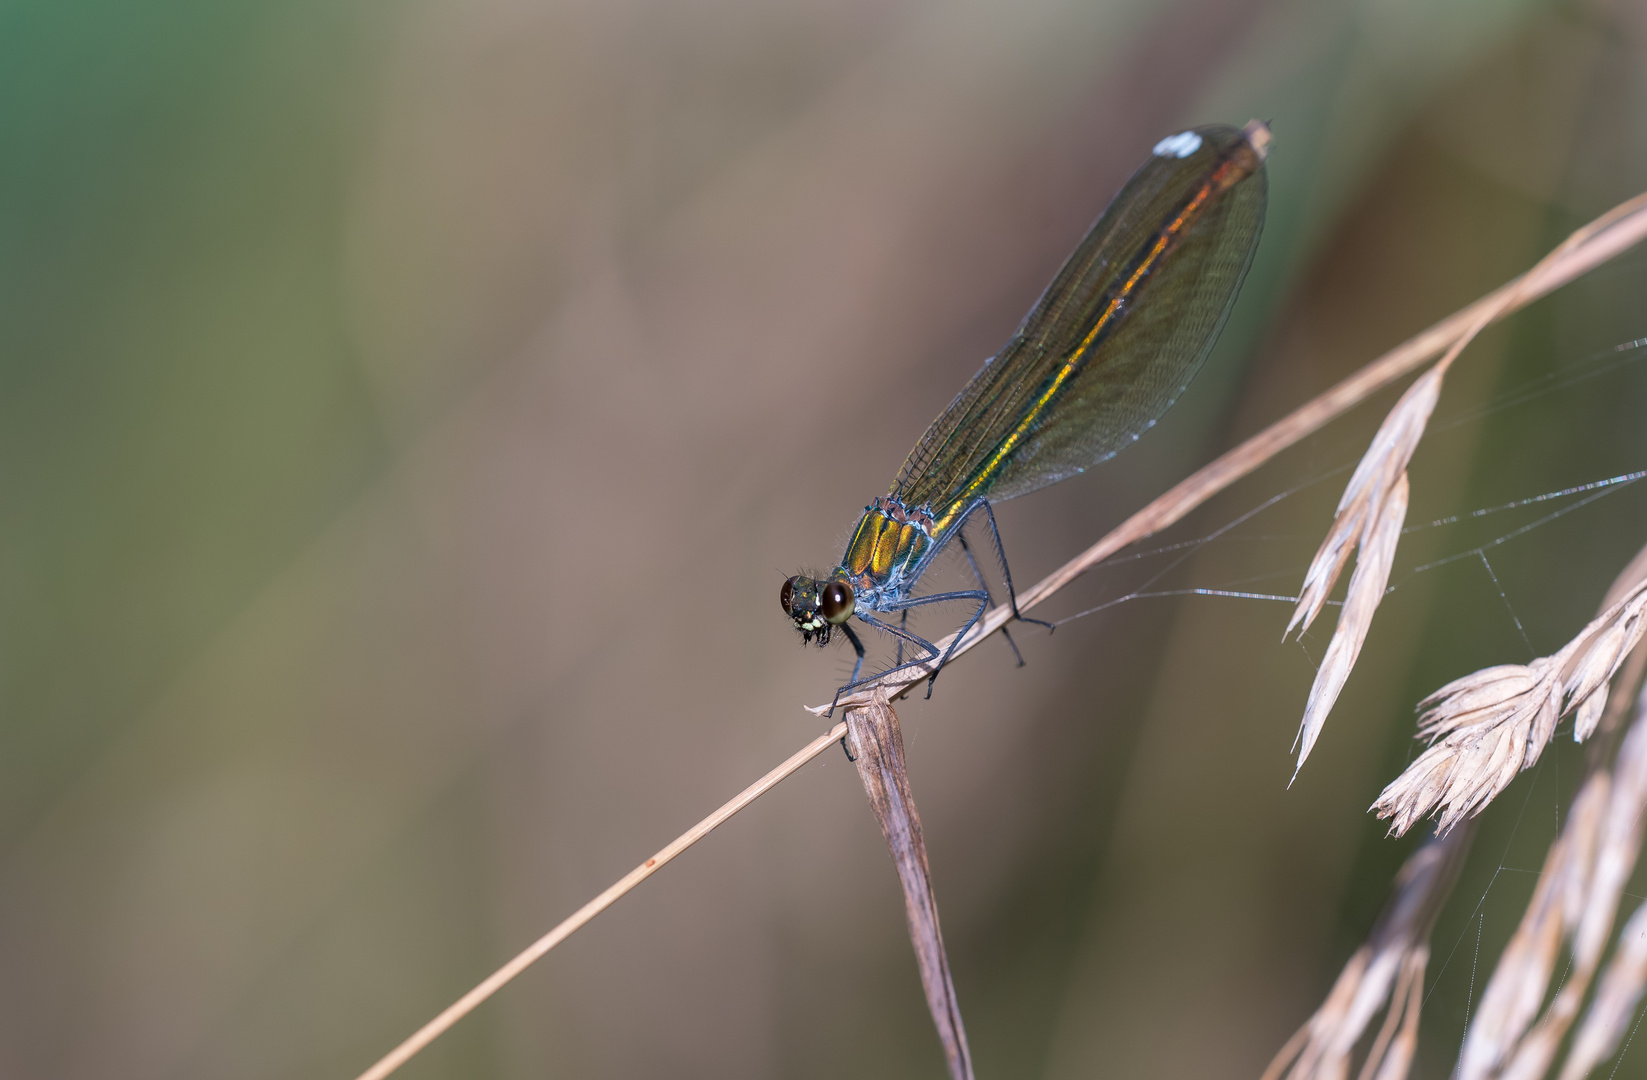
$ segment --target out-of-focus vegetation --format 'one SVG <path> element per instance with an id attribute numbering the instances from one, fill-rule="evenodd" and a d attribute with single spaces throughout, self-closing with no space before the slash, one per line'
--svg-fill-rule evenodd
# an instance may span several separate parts
<path id="1" fill-rule="evenodd" d="M 883 490 L 924 425 L 1008 334 L 1089 222 L 1157 139 L 1192 123 L 1266 118 L 1274 129 L 1269 227 L 1244 295 L 1206 372 L 1156 431 L 1104 469 L 1001 508 L 1015 576 L 1032 581 L 1199 463 L 1408 335 L 1526 268 L 1572 227 L 1647 186 L 1647 19 L 1628 3 L 944 3 L 70 3 L 0 8 L 0 994 L 0 1074 L 23 1077 L 349 1077 L 515 951 L 816 731 L 806 713 L 849 669 L 845 652 L 799 651 L 775 601 L 783 574 L 835 560 L 859 507 Z M 1464 671 L 1554 651 L 1647 537 L 1647 490 L 1629 487 L 1490 550 L 1496 585 L 1476 559 L 1413 572 L 1535 519 L 1541 508 L 1409 535 L 1363 658 L 1306 769 L 1289 790 L 1289 746 L 1325 632 L 1282 646 L 1286 605 L 1195 596 L 1130 602 L 1046 635 L 1020 633 L 1034 689 L 1000 645 L 980 648 L 901 714 L 959 994 L 981 1076 L 1256 1076 L 1364 936 L 1410 843 L 1387 841 L 1363 810 L 1411 754 L 1412 703 Z M 932 1076 L 943 1070 L 905 939 L 898 887 L 852 769 L 832 756 L 790 781 L 583 932 L 407 1068 L 405 1076 Z M 1614 348 L 1647 336 L 1647 255 L 1632 254 L 1488 333 L 1459 361 L 1413 469 L 1413 524 L 1628 472 L 1647 462 L 1647 350 Z M 1560 744 L 1492 808 L 1436 939 L 1418 1075 L 1449 1071 L 1475 984 L 1515 923 L 1576 776 L 1580 752 Z M 1328 479 L 1195 553 L 1162 584 L 1293 592 L 1338 494 Z M 1166 540 L 1194 538 L 1358 455 L 1390 394 L 1223 496 Z M 1126 593 L 1165 564 L 1141 560 L 1072 588 L 1063 615 Z M 1616 1075 L 1647 1076 L 1639 1047 Z"/>

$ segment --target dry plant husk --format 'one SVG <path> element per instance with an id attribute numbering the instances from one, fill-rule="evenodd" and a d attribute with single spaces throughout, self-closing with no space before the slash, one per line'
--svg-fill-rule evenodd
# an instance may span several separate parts
<path id="1" fill-rule="evenodd" d="M 1483 669 L 1447 684 L 1422 701 L 1418 736 L 1432 743 L 1372 804 L 1379 817 L 1391 819 L 1390 833 L 1400 836 L 1425 815 L 1436 812 L 1439 832 L 1478 812 L 1508 786 L 1518 772 L 1536 763 L 1561 718 L 1598 694 L 1604 702 L 1608 681 L 1647 631 L 1647 582 L 1635 583 L 1628 592 L 1556 653 L 1524 665 L 1502 665 Z M 1600 718 L 1602 711 L 1595 704 L 1582 711 L 1588 723 Z M 1592 733 L 1575 725 L 1575 740 L 1581 741 Z"/>
<path id="2" fill-rule="evenodd" d="M 1373 1018 L 1383 1009 L 1386 1017 L 1357 1075 L 1359 1080 L 1399 1080 L 1407 1074 L 1416 1046 L 1430 936 L 1436 917 L 1452 889 L 1469 850 L 1473 830 L 1469 826 L 1429 840 L 1408 859 L 1397 875 L 1393 895 L 1365 943 L 1351 956 L 1322 1005 L 1278 1053 L 1263 1075 L 1263 1080 L 1340 1080 L 1348 1076 L 1352 1055 Z"/>
<path id="3" fill-rule="evenodd" d="M 930 1013 L 943 1046 L 951 1080 L 973 1080 L 970 1052 L 942 937 L 921 826 L 906 770 L 903 744 L 898 718 L 884 693 L 875 695 L 868 707 L 851 709 L 847 717 L 847 736 L 862 783 L 896 866 L 905 900 L 908 927 Z"/>
<path id="4" fill-rule="evenodd" d="M 1561 1080 L 1580 1080 L 1617 1051 L 1627 1023 L 1640 1001 L 1647 978 L 1647 904 L 1634 912 L 1620 933 L 1615 950 L 1580 1029 L 1573 1040 L 1560 1075 Z M 1642 688 L 1634 699 L 1634 728 L 1647 724 L 1647 645 L 1638 645 L 1622 668 L 1597 729 L 1600 736 L 1591 742 L 1592 765 L 1604 759 L 1603 748 L 1623 717 L 1626 687 Z M 1629 840 L 1601 845 L 1602 867 L 1597 871 L 1596 880 L 1626 882 L 1639 855 L 1643 809 L 1627 822 L 1636 830 Z M 1607 927 L 1592 923 L 1589 935 L 1580 934 L 1575 950 L 1594 949 L 1598 956 Z M 1647 577 L 1647 548 L 1643 549 L 1613 588 L 1617 591 L 1624 580 Z M 1559 1014 L 1553 1005 L 1550 1011 L 1565 1025 L 1570 1024 L 1580 1004 L 1575 998 Z M 1565 986 L 1556 1004 L 1568 994 Z M 1615 914 L 1619 895 L 1612 899 Z"/>

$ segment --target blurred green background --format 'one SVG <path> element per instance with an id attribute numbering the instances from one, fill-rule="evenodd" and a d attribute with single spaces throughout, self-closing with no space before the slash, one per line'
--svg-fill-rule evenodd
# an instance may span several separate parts
<path id="1" fill-rule="evenodd" d="M 10 1077 L 351 1077 L 510 955 L 819 730 L 807 713 L 848 670 L 846 651 L 800 651 L 775 601 L 784 574 L 828 563 L 926 424 L 1009 333 L 1085 228 L 1158 138 L 1193 123 L 1268 118 L 1274 130 L 1269 228 L 1240 304 L 1204 375 L 1157 430 L 1110 466 L 1001 509 L 1017 580 L 1034 581 L 1202 461 L 1523 268 L 1579 223 L 1647 187 L 1647 10 L 1638 4 L 1252 0 L 1004 4 L 821 2 L 33 3 L 0 5 L 0 1074 Z M 1288 750 L 1329 625 L 1282 646 L 1285 604 L 1193 597 L 1130 601 L 1046 635 L 1024 629 L 1022 671 L 997 642 L 947 671 L 933 700 L 900 706 L 953 966 L 981 1077 L 1252 1077 L 1313 1008 L 1370 924 L 1411 841 L 1391 842 L 1363 810 L 1412 753 L 1412 703 L 1466 670 L 1554 651 L 1580 626 L 1647 532 L 1645 485 L 1625 489 L 1490 550 L 1502 597 L 1477 559 L 1412 572 L 1534 520 L 1552 505 L 1409 535 L 1360 666 L 1298 781 Z M 851 766 L 829 753 L 622 902 L 413 1062 L 405 1077 L 939 1077 L 943 1064 L 918 988 L 893 871 Z M 1456 367 L 1412 475 L 1415 524 L 1647 467 L 1647 351 L 1614 348 L 1647 336 L 1647 256 L 1637 251 L 1484 336 Z M 1492 810 L 1436 938 L 1418 1076 L 1450 1071 L 1468 1009 L 1527 898 L 1582 758 L 1563 741 Z M 1343 483 L 1317 482 L 1191 557 L 1154 587 L 1293 592 Z M 1210 504 L 1164 540 L 1192 539 L 1358 455 L 1394 390 Z M 1166 564 L 1142 560 L 1093 573 L 1051 604 L 1063 616 L 1127 593 Z M 1616 1075 L 1647 1076 L 1640 1048 Z"/>

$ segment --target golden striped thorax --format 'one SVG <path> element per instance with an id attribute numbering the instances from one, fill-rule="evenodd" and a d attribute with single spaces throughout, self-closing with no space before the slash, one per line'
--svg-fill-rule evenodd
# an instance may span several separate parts
<path id="1" fill-rule="evenodd" d="M 878 601 L 902 598 L 932 541 L 932 517 L 923 509 L 910 508 L 894 496 L 877 497 L 865 510 L 840 565 L 833 576 L 850 584 L 857 595 L 859 605 L 872 610 L 882 610 Z"/>

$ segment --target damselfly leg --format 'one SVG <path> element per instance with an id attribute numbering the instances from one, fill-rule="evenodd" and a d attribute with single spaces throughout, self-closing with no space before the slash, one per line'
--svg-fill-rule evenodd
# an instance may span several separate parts
<path id="1" fill-rule="evenodd" d="M 988 593 L 988 587 L 971 549 L 964 536 L 957 534 L 957 539 L 977 580 Z M 1004 624 L 1001 628 L 1002 635 L 1012 650 L 1018 667 L 1026 666 L 1022 655 Z M 1014 605 L 1014 617 L 1023 618 L 1017 612 Z M 993 607 L 993 598 L 990 594 L 989 603 Z M 1044 624 L 1049 626 L 1049 633 L 1052 624 Z M 1010 578 L 1008 582 L 1010 590 Z"/>
<path id="2" fill-rule="evenodd" d="M 929 677 L 926 697 L 930 698 L 937 677 L 961 642 L 993 603 L 991 591 L 974 554 L 964 535 L 964 528 L 981 509 L 984 515 L 1003 575 L 1014 619 L 1047 627 L 1050 633 L 1055 624 L 1023 616 L 1018 610 L 1016 595 L 996 520 L 987 498 L 978 498 L 963 512 L 948 536 L 958 542 L 978 585 L 977 589 L 946 592 L 902 600 L 886 605 L 884 613 L 899 612 L 899 623 L 896 627 L 861 610 L 854 616 L 869 625 L 893 635 L 897 642 L 894 666 L 867 679 L 860 679 L 863 656 L 862 645 L 846 625 L 842 625 L 859 654 L 851 681 L 837 690 L 834 701 L 858 688 L 901 670 L 938 659 L 937 666 Z M 952 640 L 948 648 L 940 652 L 936 645 L 907 629 L 909 612 L 915 608 L 954 600 L 975 600 L 979 605 Z M 917 578 L 948 543 L 936 546 L 921 562 L 913 576 Z M 1004 625 L 1002 633 L 1013 652 L 1018 666 L 1024 666 L 1022 655 Z M 904 660 L 906 643 L 917 647 L 924 654 L 908 661 Z"/>
<path id="3" fill-rule="evenodd" d="M 858 683 L 865 657 L 865 648 L 857 635 L 847 624 L 842 623 L 839 628 L 847 637 L 856 654 L 853 673 L 849 685 L 854 685 Z"/>
<path id="4" fill-rule="evenodd" d="M 900 640 L 920 649 L 924 655 L 897 665 L 868 678 L 856 679 L 837 690 L 828 715 L 832 715 L 833 709 L 841 697 L 859 688 L 876 682 L 900 670 L 919 666 L 935 659 L 940 661 L 929 680 L 928 693 L 930 697 L 932 682 L 959 642 L 972 629 L 989 605 L 988 593 L 982 590 L 963 590 L 954 592 L 935 594 L 898 603 L 891 610 L 904 611 L 910 608 L 954 600 L 976 600 L 978 605 L 956 636 L 948 651 L 941 652 L 935 644 L 900 626 L 880 620 L 862 610 L 854 616 L 866 624 L 893 635 Z"/>
<path id="5" fill-rule="evenodd" d="M 1020 613 L 1008 563 L 992 508 L 987 499 L 979 498 L 962 516 L 963 523 L 981 507 L 986 516 L 1007 590 L 1014 620 L 1040 625 L 1048 629 L 1049 633 L 1055 629 L 1055 623 L 1024 616 Z M 958 528 L 957 537 L 962 540 L 963 550 L 967 550 L 968 560 L 973 558 Z M 973 568 L 981 583 L 982 577 L 974 560 Z M 1002 631 L 1007 632 L 1004 625 Z"/>

